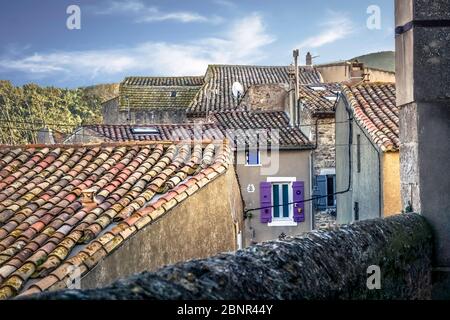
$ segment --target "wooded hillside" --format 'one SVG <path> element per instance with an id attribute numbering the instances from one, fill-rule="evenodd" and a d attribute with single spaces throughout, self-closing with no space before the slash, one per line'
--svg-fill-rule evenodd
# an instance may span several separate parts
<path id="1" fill-rule="evenodd" d="M 45 126 L 52 129 L 58 137 L 72 132 L 80 124 L 101 123 L 101 102 L 116 96 L 117 85 L 102 85 L 76 89 L 64 89 L 52 87 L 41 87 L 35 84 L 28 84 L 21 87 L 14 86 L 8 81 L 0 80 L 0 144 L 13 144 L 36 143 L 37 132 Z"/>

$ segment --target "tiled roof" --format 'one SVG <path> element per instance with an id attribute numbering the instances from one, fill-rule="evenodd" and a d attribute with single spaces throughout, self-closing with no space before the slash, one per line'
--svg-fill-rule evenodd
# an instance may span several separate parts
<path id="1" fill-rule="evenodd" d="M 282 111 L 229 111 L 225 112 L 212 113 L 211 117 L 222 129 L 224 133 L 231 141 L 235 141 L 240 145 L 247 140 L 250 144 L 262 138 L 255 135 L 265 132 L 268 139 L 268 143 L 278 140 L 278 145 L 283 148 L 303 148 L 308 149 L 312 147 L 311 142 L 304 135 L 299 128 L 293 127 L 289 124 L 289 119 L 286 113 Z M 231 131 L 235 135 L 236 139 L 229 135 Z M 247 132 L 241 132 L 248 130 Z"/>
<path id="2" fill-rule="evenodd" d="M 309 110 L 314 114 L 325 113 L 334 113 L 334 109 L 337 97 L 338 93 L 342 90 L 341 85 L 337 83 L 318 83 L 320 84 L 302 85 L 300 87 L 300 97 L 304 107 Z"/>
<path id="3" fill-rule="evenodd" d="M 204 76 L 185 76 L 183 77 L 126 77 L 122 83 L 122 85 L 139 86 L 200 86 L 204 84 Z"/>
<path id="4" fill-rule="evenodd" d="M 169 140 L 176 141 L 194 139 L 209 139 L 213 140 L 220 139 L 224 137 L 220 129 L 214 124 L 206 123 L 201 125 L 187 124 L 158 124 L 134 126 L 128 125 L 90 125 L 83 127 L 93 131 L 97 134 L 114 141 L 121 141 L 142 140 L 158 141 Z M 133 133 L 133 130 L 137 128 L 150 128 L 155 129 L 160 133 L 154 134 Z"/>
<path id="5" fill-rule="evenodd" d="M 289 148 L 308 148 L 313 147 L 309 141 L 298 128 L 290 127 L 288 115 L 282 111 L 229 111 L 211 114 L 208 122 L 193 124 L 194 123 L 176 124 L 129 125 L 89 125 L 82 127 L 91 131 L 93 136 L 101 136 L 113 141 L 142 140 L 157 141 L 170 140 L 175 141 L 208 139 L 209 140 L 221 140 L 227 137 L 231 142 L 246 143 L 252 145 L 256 144 L 257 139 L 256 134 L 261 134 L 261 132 L 265 132 L 268 144 L 277 142 L 280 147 Z M 156 130 L 160 133 L 147 134 L 136 132 L 134 130 L 143 128 Z M 234 134 L 237 139 L 236 142 L 231 134 Z M 254 129 L 253 132 L 248 129 Z"/>
<path id="6" fill-rule="evenodd" d="M 116 249 L 130 237 L 227 170 L 230 162 L 230 151 L 226 144 L 175 145 L 171 142 L 158 143 L 135 142 L 125 143 L 90 145 L 68 145 L 8 147 L 0 147 L 0 299 L 10 298 L 20 293 L 34 293 L 46 290 L 65 287 L 71 272 L 75 266 L 84 275 L 106 256 Z M 81 199 L 83 191 L 93 191 L 96 196 L 96 205 L 83 206 Z"/>
<path id="7" fill-rule="evenodd" d="M 266 84 L 289 84 L 289 66 L 257 66 L 235 65 L 209 65 L 205 78 L 205 83 L 192 102 L 189 108 L 189 114 L 192 116 L 203 114 L 208 111 L 216 111 L 235 110 L 237 107 L 237 102 L 232 94 L 232 86 L 234 82 L 239 82 L 243 85 L 245 92 L 251 85 Z M 320 74 L 314 68 L 308 67 L 300 67 L 300 84 L 319 83 L 321 80 Z"/>
<path id="8" fill-rule="evenodd" d="M 353 110 L 354 117 L 358 122 L 369 134 L 374 143 L 378 145 L 382 151 L 397 151 L 400 145 L 399 134 L 399 110 L 396 105 L 396 91 L 395 84 L 391 83 L 366 83 L 344 88 L 344 92 Z"/>
<path id="9" fill-rule="evenodd" d="M 146 86 L 140 85 L 136 86 L 126 85 L 121 85 L 120 90 L 120 108 L 128 108 L 128 102 L 130 107 L 131 108 L 135 109 L 146 108 L 187 108 L 201 87 L 199 86 Z"/>

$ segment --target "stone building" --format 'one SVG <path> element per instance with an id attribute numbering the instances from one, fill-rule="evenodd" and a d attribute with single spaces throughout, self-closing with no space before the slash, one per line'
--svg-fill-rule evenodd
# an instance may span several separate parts
<path id="1" fill-rule="evenodd" d="M 334 194 L 336 190 L 335 149 L 335 108 L 341 89 L 341 85 L 337 83 L 321 83 L 317 84 L 305 85 L 300 86 L 300 94 L 299 101 L 300 109 L 298 123 L 300 128 L 314 145 L 310 161 L 311 165 L 312 186 L 314 195 L 318 197 L 314 204 L 316 211 L 333 210 L 336 208 L 336 198 Z"/>
<path id="2" fill-rule="evenodd" d="M 399 111 L 396 105 L 396 95 L 395 84 L 389 83 L 366 83 L 357 85 L 344 87 L 343 94 L 336 107 L 336 165 L 337 175 L 336 179 L 337 191 L 347 191 L 337 196 L 337 223 L 349 223 L 354 221 L 388 216 L 402 212 L 402 208 L 400 196 L 399 121 Z"/>
<path id="3" fill-rule="evenodd" d="M 186 109 L 203 84 L 203 76 L 191 76 L 187 77 L 126 77 L 119 87 L 119 96 L 104 103 L 102 110 L 104 124 L 140 124 L 163 123 L 180 123 L 186 121 Z"/>
<path id="4" fill-rule="evenodd" d="M 242 201 L 232 162 L 232 154 L 227 143 L 178 143 L 170 142 L 133 141 L 113 143 L 62 145 L 1 146 L 0 154 L 0 300 L 18 295 L 61 289 L 71 285 L 74 278 L 81 277 L 80 284 L 82 288 L 95 288 L 107 285 L 119 278 L 143 271 L 154 270 L 164 265 L 195 258 L 203 258 L 224 251 L 233 251 L 242 246 Z"/>

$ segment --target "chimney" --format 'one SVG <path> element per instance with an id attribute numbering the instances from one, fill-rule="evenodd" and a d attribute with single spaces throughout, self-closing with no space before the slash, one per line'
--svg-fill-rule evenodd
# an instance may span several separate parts
<path id="1" fill-rule="evenodd" d="M 297 125 L 298 115 L 298 111 L 299 89 L 299 70 L 298 63 L 299 51 L 300 50 L 297 49 L 293 50 L 293 56 L 294 62 L 293 66 L 294 70 L 293 75 L 293 88 L 290 89 L 293 90 L 295 94 L 294 95 L 292 103 L 291 101 L 290 124 L 293 126 Z"/>
<path id="2" fill-rule="evenodd" d="M 55 144 L 55 143 L 52 131 L 51 129 L 44 127 L 38 131 L 37 138 L 37 143 L 40 144 Z"/>
<path id="3" fill-rule="evenodd" d="M 306 55 L 306 66 L 312 66 L 313 62 L 312 64 L 312 56 L 310 52 L 309 51 Z"/>
<path id="4" fill-rule="evenodd" d="M 448 194 L 450 187 L 450 90 L 449 82 L 450 76 L 450 43 L 447 38 L 450 33 L 449 15 L 449 0 L 395 0 L 396 38 L 396 98 L 399 111 L 400 153 L 400 167 L 401 189 L 403 207 L 419 213 L 427 220 L 433 231 L 434 248 L 432 278 L 432 298 L 437 299 L 450 299 L 450 222 L 449 218 L 450 198 Z"/>
<path id="5" fill-rule="evenodd" d="M 364 80 L 365 76 L 365 70 L 364 63 L 360 63 L 359 61 L 355 60 L 356 61 L 351 61 L 349 66 L 350 70 L 349 74 L 350 76 L 349 81 L 348 81 L 350 85 L 352 85 L 360 82 Z"/>
<path id="6" fill-rule="evenodd" d="M 96 207 L 97 205 L 97 201 L 95 197 L 95 194 L 96 190 L 92 189 L 84 189 L 86 190 L 82 190 L 81 197 L 81 202 L 84 209 L 90 210 Z"/>

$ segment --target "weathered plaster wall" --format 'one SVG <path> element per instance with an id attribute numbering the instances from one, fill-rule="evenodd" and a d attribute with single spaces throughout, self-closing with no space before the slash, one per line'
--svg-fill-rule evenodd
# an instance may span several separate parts
<path id="1" fill-rule="evenodd" d="M 164 215 L 158 220 L 139 232 L 117 250 L 107 257 L 82 279 L 81 284 L 82 288 L 94 288 L 107 285 L 118 279 L 131 275 L 138 272 L 155 270 L 165 265 L 194 258 L 204 258 L 221 252 L 237 250 L 237 230 L 242 230 L 242 202 L 234 170 L 230 168 L 226 173 Z"/>
<path id="2" fill-rule="evenodd" d="M 350 79 L 350 74 L 349 65 L 345 63 L 338 64 L 319 66 L 315 66 L 321 74 L 325 82 L 341 82 L 346 81 Z M 364 71 L 367 74 L 366 79 L 372 82 L 395 82 L 395 73 L 376 69 L 369 68 L 365 68 Z"/>
<path id="3" fill-rule="evenodd" d="M 293 177 L 298 181 L 304 181 L 305 185 L 305 199 L 310 198 L 310 170 L 309 162 L 310 150 L 279 150 L 278 156 L 274 150 L 269 157 L 265 152 L 261 152 L 263 167 L 255 166 L 244 166 L 245 156 L 243 152 L 239 153 L 236 158 L 238 162 L 236 169 L 246 210 L 260 207 L 260 192 L 259 188 L 260 182 L 267 182 L 267 177 Z M 260 210 L 252 211 L 252 219 L 245 219 L 245 230 L 246 246 L 254 243 L 276 239 L 283 233 L 287 235 L 295 235 L 310 231 L 312 223 L 311 218 L 311 202 L 305 204 L 305 221 L 293 227 L 270 227 L 266 224 L 260 223 Z M 273 172 L 268 171 L 272 164 Z M 252 193 L 251 185 L 254 188 Z"/>
<path id="4" fill-rule="evenodd" d="M 368 74 L 367 79 L 371 82 L 390 82 L 395 83 L 395 73 L 393 72 L 386 71 L 369 68 L 365 68 L 365 73 Z"/>
<path id="5" fill-rule="evenodd" d="M 388 152 L 383 154 L 383 204 L 384 218 L 395 214 L 401 213 L 402 209 L 400 186 L 400 165 L 399 152 Z"/>
<path id="6" fill-rule="evenodd" d="M 200 299 L 245 300 L 288 299 L 292 300 L 305 299 L 429 299 L 431 295 L 431 257 L 432 251 L 431 230 L 423 218 L 415 214 L 406 214 L 384 219 L 371 220 L 344 226 L 334 231 L 313 232 L 305 236 L 261 244 L 233 254 L 222 254 L 209 259 L 187 262 L 164 268 L 155 273 L 146 272 L 117 282 L 104 289 L 81 291 L 69 290 L 57 292 L 50 292 L 26 298 L 37 299 L 181 299 L 189 300 Z M 379 266 L 381 273 L 381 290 L 368 290 L 367 285 L 368 276 L 367 269 L 373 265 Z"/>
<path id="7" fill-rule="evenodd" d="M 379 158 L 378 150 L 373 145 L 361 128 L 352 120 L 352 127 L 353 129 L 351 151 L 352 155 L 351 162 L 351 191 L 337 196 L 337 222 L 341 224 L 355 221 L 355 204 L 357 201 L 359 208 L 359 220 L 371 219 L 381 217 L 383 213 L 383 200 L 380 196 L 382 193 L 382 167 L 383 163 L 382 154 Z M 339 192 L 347 189 L 348 183 L 348 170 L 349 166 L 348 155 L 348 131 L 349 122 L 345 122 L 346 115 L 344 103 L 341 101 L 337 107 L 337 121 L 342 123 L 336 124 L 336 142 L 338 150 L 336 154 L 337 190 Z M 358 173 L 357 165 L 358 161 L 357 146 L 357 136 L 360 136 L 360 159 L 361 169 Z"/>
<path id="8" fill-rule="evenodd" d="M 103 124 L 118 124 L 119 108 L 119 97 L 110 100 L 103 103 L 102 106 L 102 110 Z"/>

